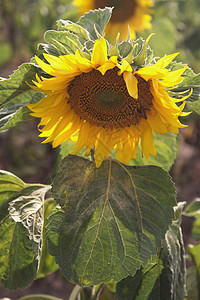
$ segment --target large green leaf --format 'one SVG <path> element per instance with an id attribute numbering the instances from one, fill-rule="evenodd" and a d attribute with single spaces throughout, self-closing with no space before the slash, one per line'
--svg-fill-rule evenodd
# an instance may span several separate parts
<path id="1" fill-rule="evenodd" d="M 109 21 L 111 17 L 112 12 L 112 8 L 108 7 L 103 8 L 105 9 L 99 9 L 91 10 L 83 15 L 77 23 L 79 25 L 86 29 L 90 34 L 92 39 L 96 40 L 98 37 L 96 32 L 95 29 L 96 27 L 96 29 L 100 35 L 102 35 L 106 25 Z"/>
<path id="2" fill-rule="evenodd" d="M 34 93 L 34 92 L 27 83 L 32 84 L 32 80 L 35 79 L 35 75 L 38 71 L 38 69 L 35 65 L 28 63 L 24 63 L 26 64 L 23 64 L 11 75 L 9 79 L 0 80 L 0 108 L 1 108 L 10 102 L 14 100 L 15 100 L 15 104 L 22 103 L 27 103 L 31 98 Z"/>
<path id="3" fill-rule="evenodd" d="M 43 220 L 42 217 L 42 211 L 44 194 L 50 187 L 38 184 L 27 184 L 11 173 L 4 171 L 0 171 L 0 253 L 0 283 L 10 289 L 22 288 L 29 284 L 36 276 L 40 253 L 41 243 L 41 233 Z"/>
<path id="4" fill-rule="evenodd" d="M 151 292 L 153 288 L 158 277 L 162 271 L 163 267 L 162 262 L 159 255 L 155 255 L 152 259 L 147 265 L 147 266 L 137 271 L 134 277 L 129 276 L 117 284 L 117 290 L 118 300 L 143 300 L 148 299 L 149 295 Z"/>
<path id="5" fill-rule="evenodd" d="M 134 275 L 137 269 L 146 264 L 151 255 L 157 253 L 158 248 L 173 217 L 173 207 L 176 203 L 174 187 L 169 176 L 163 169 L 153 166 L 136 167 L 126 166 L 110 158 L 104 161 L 100 167 L 96 168 L 94 163 L 83 158 L 69 155 L 62 162 L 58 174 L 53 183 L 53 197 L 63 207 L 50 216 L 50 221 L 47 232 L 50 254 L 55 256 L 57 262 L 61 268 L 64 275 L 67 279 L 80 285 L 88 286 L 104 282 L 108 282 L 112 279 L 118 281 L 129 275 Z"/>

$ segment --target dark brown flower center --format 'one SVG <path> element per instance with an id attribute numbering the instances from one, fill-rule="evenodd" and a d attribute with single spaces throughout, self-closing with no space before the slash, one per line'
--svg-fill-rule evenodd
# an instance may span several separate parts
<path id="1" fill-rule="evenodd" d="M 129 19 L 134 15 L 137 5 L 137 0 L 95 0 L 94 3 L 94 8 L 105 8 L 105 6 L 114 7 L 113 13 L 111 18 L 111 22 L 121 22 L 125 21 Z"/>
<path id="2" fill-rule="evenodd" d="M 146 113 L 152 105 L 152 101 L 153 97 L 149 89 L 149 83 L 139 76 L 135 75 L 138 81 L 138 99 L 131 97 L 127 89 L 126 84 L 123 78 L 123 75 L 118 75 L 119 69 L 116 67 L 110 70 L 109 70 L 103 75 L 97 70 L 93 70 L 87 73 L 83 73 L 72 80 L 68 86 L 69 102 L 72 108 L 78 116 L 94 125 L 106 128 L 122 128 L 138 123 L 141 118 L 146 118 Z"/>

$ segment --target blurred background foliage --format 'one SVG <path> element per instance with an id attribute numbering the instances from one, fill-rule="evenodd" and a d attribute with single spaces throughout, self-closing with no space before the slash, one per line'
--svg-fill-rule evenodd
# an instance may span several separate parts
<path id="1" fill-rule="evenodd" d="M 43 42 L 43 36 L 45 31 L 51 29 L 56 29 L 56 21 L 60 19 L 68 19 L 75 22 L 80 16 L 77 10 L 73 5 L 71 0 L 0 0 L 0 77 L 8 77 L 22 62 L 29 62 L 31 57 L 37 54 L 37 44 Z M 141 33 L 145 39 L 152 32 L 157 33 L 150 39 L 150 44 L 156 56 L 162 56 L 166 53 L 180 52 L 177 60 L 188 64 L 196 73 L 200 72 L 200 0 L 172 0 L 164 1 L 155 0 L 155 4 L 152 10 L 152 29 Z M 41 140 L 38 136 L 37 125 L 37 120 L 34 119 L 22 124 L 6 132 L 0 132 L 0 169 L 5 169 L 15 174 L 27 182 L 38 182 L 47 184 L 51 183 L 57 164 L 57 157 L 58 149 L 51 149 L 51 145 L 41 144 Z M 192 202 L 194 198 L 199 197 L 200 193 L 200 119 L 199 115 L 193 113 L 187 118 L 188 128 L 183 130 L 179 136 L 180 146 L 179 154 L 171 170 L 171 174 L 176 185 L 178 201 Z M 40 282 L 34 283 L 30 288 L 41 292 L 41 287 L 47 286 L 45 291 L 58 296 L 63 297 L 68 294 L 72 286 L 68 287 L 59 272 Z M 185 245 L 190 243 L 195 244 L 194 238 L 191 234 L 193 219 L 183 216 L 183 232 Z M 12 295 L 12 299 L 16 299 L 23 294 L 16 291 Z M 192 279 L 187 291 L 194 290 L 192 287 L 194 280 Z M 0 290 L 1 295 L 9 296 L 7 292 Z M 198 282 L 200 282 L 200 272 L 198 268 Z M 24 294 L 31 292 L 25 289 Z M 194 275 L 197 272 L 195 267 Z"/>
<path id="2" fill-rule="evenodd" d="M 27 60 L 36 53 L 37 44 L 43 41 L 43 35 L 46 30 L 56 28 L 56 21 L 61 18 L 76 21 L 79 16 L 77 9 L 73 5 L 71 0 L 0 0 L 0 69 L 7 64 L 29 61 Z M 151 32 L 157 33 L 152 39 L 150 44 L 153 49 L 156 56 L 161 56 L 165 54 L 179 51 L 181 52 L 177 60 L 187 62 L 197 73 L 200 68 L 200 0 L 171 0 L 167 1 L 161 0 L 155 0 L 154 6 L 151 10 L 152 18 L 152 30 L 146 30 L 142 35 L 145 37 Z"/>

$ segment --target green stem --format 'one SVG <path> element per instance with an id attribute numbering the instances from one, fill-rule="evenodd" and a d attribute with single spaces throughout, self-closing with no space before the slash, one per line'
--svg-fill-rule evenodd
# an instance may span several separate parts
<path id="1" fill-rule="evenodd" d="M 81 287 L 77 285 L 76 285 L 71 294 L 69 298 L 69 300 L 76 300 L 77 296 L 78 296 L 82 289 L 82 287 Z"/>

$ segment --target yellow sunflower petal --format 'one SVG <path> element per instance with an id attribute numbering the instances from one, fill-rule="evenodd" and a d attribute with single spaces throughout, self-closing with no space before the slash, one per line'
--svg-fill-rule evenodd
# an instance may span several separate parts
<path id="1" fill-rule="evenodd" d="M 106 42 L 104 38 L 100 38 L 102 39 L 96 41 L 95 43 L 91 57 L 91 62 L 94 67 L 97 67 L 102 65 L 108 60 L 107 55 L 107 47 Z"/>
<path id="2" fill-rule="evenodd" d="M 142 119 L 141 120 L 140 124 L 139 122 L 139 127 L 141 131 L 141 143 L 142 153 L 149 162 L 149 154 L 151 154 L 154 156 L 156 156 L 156 151 L 153 138 L 152 130 L 147 121 Z"/>
<path id="3" fill-rule="evenodd" d="M 179 53 L 173 53 L 175 54 L 167 55 L 166 55 L 158 60 L 155 64 L 154 66 L 158 68 L 159 68 L 163 69 L 167 67 L 170 63 Z"/>
<path id="4" fill-rule="evenodd" d="M 124 71 L 131 72 L 133 71 L 132 68 L 128 62 L 124 59 L 122 59 L 122 63 L 120 68 L 119 75 L 121 75 Z"/>
<path id="5" fill-rule="evenodd" d="M 107 70 L 111 69 L 118 65 L 117 58 L 117 56 L 112 56 L 109 60 L 104 63 L 104 64 L 97 68 L 97 70 L 99 70 L 103 76 L 105 74 Z"/>
<path id="6" fill-rule="evenodd" d="M 39 57 L 35 56 L 35 59 L 37 63 L 41 68 L 43 70 L 47 73 L 51 75 L 55 74 L 55 71 L 50 64 L 47 64 L 40 59 Z"/>
<path id="7" fill-rule="evenodd" d="M 138 89 L 137 85 L 138 83 L 137 79 L 132 72 L 126 72 L 126 70 L 123 74 L 123 77 L 126 83 L 126 86 L 128 91 L 131 96 L 132 97 L 136 99 L 138 99 Z"/>
<path id="8" fill-rule="evenodd" d="M 163 79 L 160 83 L 162 86 L 169 87 L 173 87 L 173 86 L 178 84 L 183 80 L 183 76 L 182 78 L 181 76 L 187 68 L 187 65 L 186 67 L 174 71 L 170 71 Z"/>

